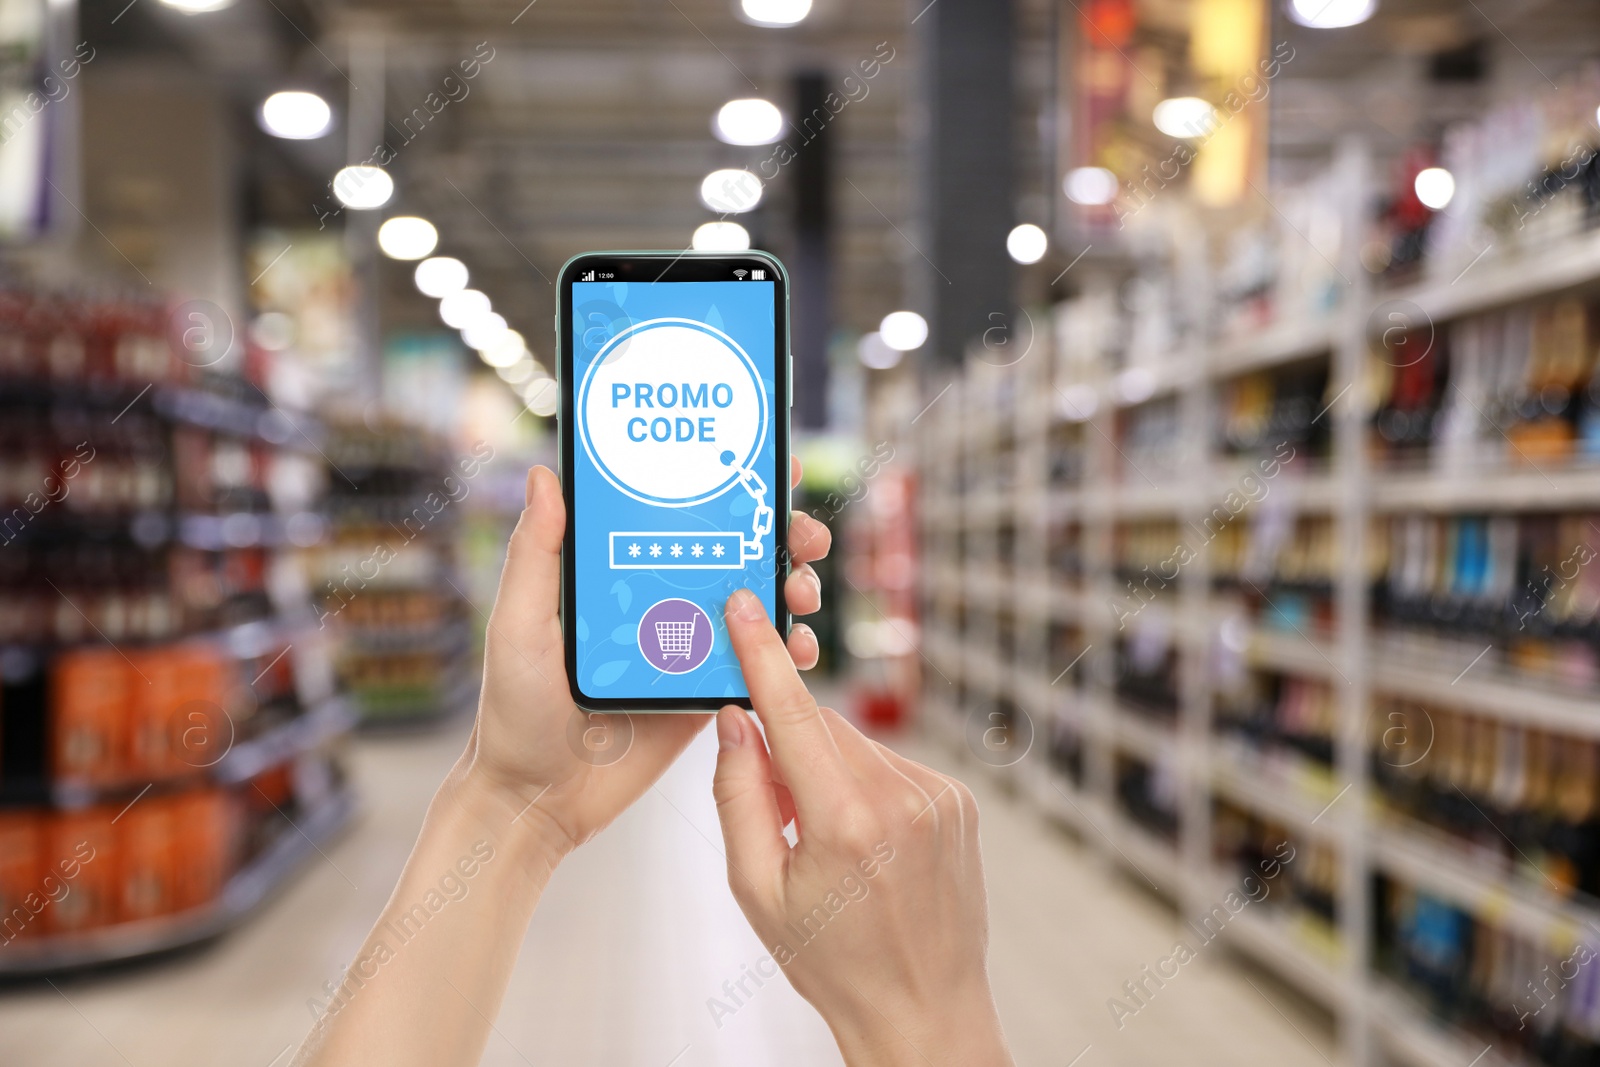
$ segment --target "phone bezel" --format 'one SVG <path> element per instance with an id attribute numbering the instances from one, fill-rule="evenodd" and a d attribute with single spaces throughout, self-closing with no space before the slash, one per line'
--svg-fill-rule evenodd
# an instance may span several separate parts
<path id="1" fill-rule="evenodd" d="M 775 585 L 774 624 L 780 635 L 788 635 L 792 621 L 783 595 L 784 581 L 790 569 L 786 538 L 790 515 L 790 408 L 792 392 L 792 358 L 789 345 L 789 290 L 787 274 L 780 261 L 765 252 L 716 253 L 673 251 L 601 251 L 580 254 L 568 260 L 558 273 L 557 375 L 560 397 L 558 417 L 559 473 L 566 509 L 566 529 L 562 554 L 561 617 L 565 664 L 571 695 L 581 710 L 603 712 L 684 712 L 713 711 L 730 704 L 750 709 L 749 697 L 600 698 L 584 693 L 577 678 L 576 645 L 567 622 L 576 614 L 575 556 L 569 549 L 575 539 L 575 425 L 567 415 L 574 410 L 574 352 L 572 324 L 572 285 L 589 269 L 617 275 L 614 280 L 643 284 L 691 281 L 731 281 L 733 269 L 769 269 L 774 287 L 775 361 L 772 421 L 775 435 L 775 467 L 770 484 L 775 488 L 774 561 L 779 571 Z"/>

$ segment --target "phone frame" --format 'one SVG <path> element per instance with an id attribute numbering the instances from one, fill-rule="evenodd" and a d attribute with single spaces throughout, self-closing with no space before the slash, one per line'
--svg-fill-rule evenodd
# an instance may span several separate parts
<path id="1" fill-rule="evenodd" d="M 585 252 L 568 259 L 557 274 L 557 351 L 559 476 L 566 508 L 566 530 L 563 542 L 560 610 L 566 671 L 571 695 L 579 708 L 591 712 L 709 712 L 731 704 L 750 709 L 749 697 L 599 698 L 583 693 L 577 677 L 576 648 L 568 623 L 576 614 L 575 555 L 570 549 L 576 535 L 575 480 L 576 447 L 575 424 L 569 413 L 575 412 L 574 337 L 572 326 L 572 286 L 588 269 L 615 274 L 614 280 L 642 284 L 694 281 L 731 281 L 733 269 L 768 269 L 774 286 L 775 366 L 771 421 L 775 438 L 775 465 L 770 482 L 774 494 L 773 558 L 762 563 L 776 568 L 774 626 L 786 638 L 792 623 L 783 592 L 790 565 L 786 541 L 791 511 L 790 419 L 793 391 L 793 359 L 789 343 L 789 278 L 781 262 L 771 254 L 753 250 L 729 253 L 667 250 Z"/>

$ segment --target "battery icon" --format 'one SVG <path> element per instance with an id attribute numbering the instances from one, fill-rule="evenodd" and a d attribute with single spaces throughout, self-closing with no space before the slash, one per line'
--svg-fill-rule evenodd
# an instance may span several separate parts
<path id="1" fill-rule="evenodd" d="M 766 279 L 766 273 L 764 269 L 753 269 L 750 276 L 752 280 L 760 281 Z"/>

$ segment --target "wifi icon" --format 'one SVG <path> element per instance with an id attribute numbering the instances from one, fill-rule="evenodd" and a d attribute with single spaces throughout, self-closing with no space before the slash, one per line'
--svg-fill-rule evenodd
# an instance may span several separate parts
<path id="1" fill-rule="evenodd" d="M 747 275 L 748 271 L 741 269 L 737 269 L 732 272 L 739 280 L 743 280 L 746 275 Z"/>

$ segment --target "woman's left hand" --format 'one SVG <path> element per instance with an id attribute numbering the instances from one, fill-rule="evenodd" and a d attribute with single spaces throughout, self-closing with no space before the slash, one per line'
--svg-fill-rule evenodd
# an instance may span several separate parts
<path id="1" fill-rule="evenodd" d="M 511 539 L 495 605 L 486 632 L 484 680 L 476 725 L 456 778 L 457 787 L 484 799 L 513 822 L 532 822 L 552 849 L 562 854 L 599 832 L 653 784 L 711 718 L 709 714 L 606 714 L 582 712 L 574 703 L 568 683 L 560 618 L 561 548 L 567 518 L 559 481 L 547 467 L 534 467 L 528 474 L 525 507 Z M 793 569 L 783 586 L 788 607 L 797 616 L 817 611 L 821 602 L 821 584 L 809 563 L 826 556 L 832 540 L 826 525 L 798 511 L 792 515 L 787 544 Z M 809 627 L 796 623 L 787 641 L 791 658 L 802 669 L 816 665 L 817 640 Z M 800 464 L 792 462 L 792 485 L 800 481 Z"/>

